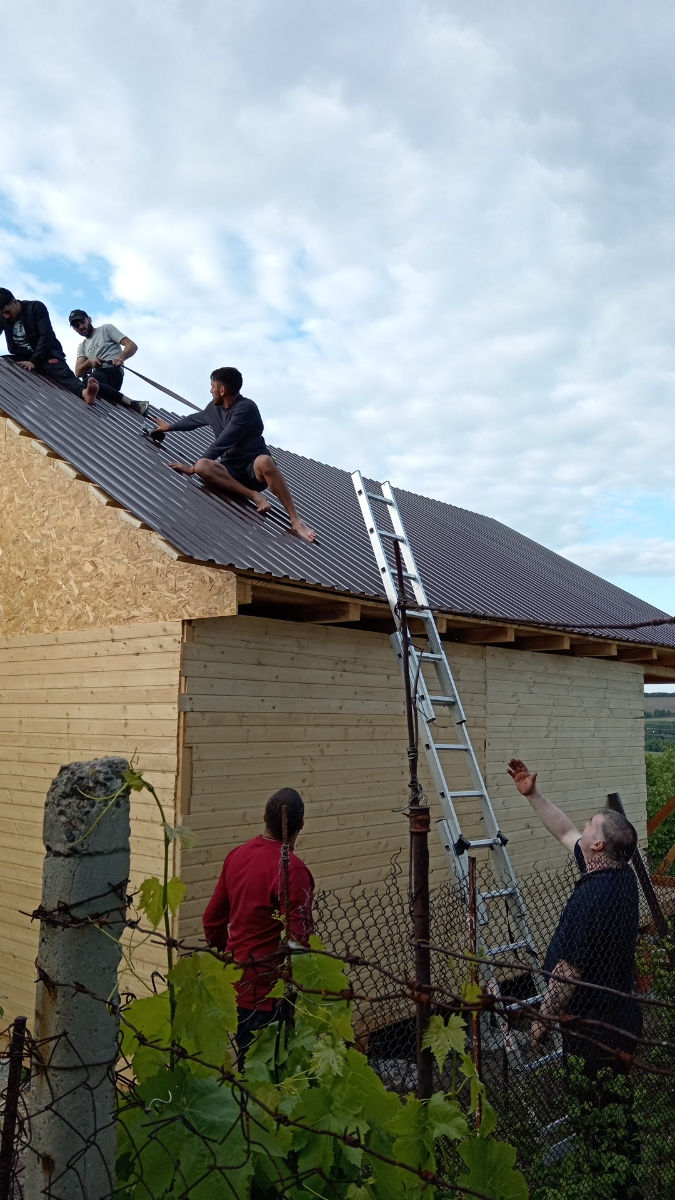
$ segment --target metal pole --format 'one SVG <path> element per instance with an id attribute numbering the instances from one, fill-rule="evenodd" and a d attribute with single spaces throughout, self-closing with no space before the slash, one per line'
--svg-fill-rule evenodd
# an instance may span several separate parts
<path id="1" fill-rule="evenodd" d="M 431 1050 L 422 1046 L 430 1015 L 431 983 L 429 884 L 429 857 L 428 838 L 430 827 L 430 810 L 423 797 L 417 774 L 418 752 L 410 675 L 409 644 L 403 571 L 399 545 L 395 541 L 394 546 L 398 586 L 398 612 L 401 630 L 408 739 L 409 782 L 410 802 L 408 807 L 411 875 L 411 902 L 413 921 L 415 972 L 417 1089 L 418 1099 L 428 1099 L 432 1095 L 433 1085 L 432 1077 L 433 1065 Z"/>
<path id="2" fill-rule="evenodd" d="M 646 866 L 643 858 L 637 846 L 631 858 L 634 868 L 652 915 L 657 930 L 665 942 L 666 952 L 671 968 L 675 969 L 675 947 L 669 945 L 668 934 L 668 923 L 660 906 Z M 614 811 L 626 816 L 625 810 L 619 792 L 607 794 L 608 807 Z"/>
<path id="3" fill-rule="evenodd" d="M 478 928 L 477 907 L 476 858 L 468 855 L 469 920 L 469 928 L 470 950 L 473 957 L 470 971 L 471 983 L 475 985 L 479 983 L 478 956 Z M 474 1005 L 471 1015 L 472 1049 L 472 1057 L 478 1078 L 482 1078 L 482 1054 L 480 1012 Z M 480 1127 L 482 1120 L 482 1106 L 480 1094 L 478 1096 L 475 1117 L 476 1127 Z"/>
<path id="4" fill-rule="evenodd" d="M 27 1018 L 23 1016 L 16 1016 L 13 1026 L 9 1057 L 8 1076 L 0 1145 L 0 1200 L 9 1200 L 12 1187 L 12 1170 L 15 1158 L 14 1140 L 20 1092 L 21 1070 L 23 1058 Z"/>

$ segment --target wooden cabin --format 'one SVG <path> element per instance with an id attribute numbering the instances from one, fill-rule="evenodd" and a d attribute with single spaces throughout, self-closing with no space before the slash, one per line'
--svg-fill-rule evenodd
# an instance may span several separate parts
<path id="1" fill-rule="evenodd" d="M 177 932 L 194 941 L 201 936 L 201 915 L 228 849 L 258 831 L 265 799 L 281 785 L 297 786 L 307 801 L 307 817 L 299 848 L 321 887 L 340 891 L 381 883 L 395 851 L 407 852 L 407 740 L 402 682 L 388 636 L 393 626 L 348 473 L 275 449 L 300 511 L 319 531 L 313 547 L 294 539 L 279 505 L 262 518 L 249 506 L 210 493 L 193 477 L 177 476 L 166 464 L 177 457 L 194 461 L 209 440 L 208 431 L 169 435 L 161 448 L 141 436 L 142 418 L 100 400 L 91 410 L 59 387 L 0 360 L 0 434 L 3 453 L 0 662 L 0 821 L 4 851 L 0 865 L 0 1001 L 7 1017 L 32 1012 L 37 926 L 30 918 L 41 892 L 43 804 L 51 780 L 63 763 L 115 753 L 133 759 L 156 788 L 171 820 L 191 827 L 199 841 L 189 853 L 175 845 L 173 869 L 188 885 Z M 449 654 L 479 759 L 517 871 L 561 859 L 504 772 L 506 760 L 514 754 L 537 766 L 543 789 L 581 823 L 617 789 L 644 840 L 646 823 L 643 739 L 643 683 L 675 680 L 675 631 L 671 625 L 626 629 L 664 614 L 489 518 L 399 491 L 401 511 Z M 161 870 L 161 830 L 151 797 L 132 794 L 132 886 Z M 449 869 L 439 839 L 431 840 L 433 879 L 443 879 Z M 436 817 L 433 789 L 422 771 Z"/>

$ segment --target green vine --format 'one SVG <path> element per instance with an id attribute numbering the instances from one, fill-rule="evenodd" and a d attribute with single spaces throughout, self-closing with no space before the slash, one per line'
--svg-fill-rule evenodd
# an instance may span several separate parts
<path id="1" fill-rule="evenodd" d="M 247 1055 L 245 1076 L 235 1070 L 232 1043 L 237 1024 L 235 983 L 241 971 L 209 951 L 174 957 L 169 924 L 185 893 L 181 881 L 169 879 L 169 848 L 174 837 L 187 837 L 187 831 L 170 828 L 154 789 L 134 770 L 124 783 L 135 790 L 149 789 L 161 813 L 165 849 L 163 879 L 147 879 L 140 889 L 138 905 L 155 929 L 164 926 L 167 948 L 166 989 L 131 1001 L 122 1010 L 122 1053 L 127 1065 L 118 1105 L 118 1151 L 116 1200 L 219 1200 L 226 1195 L 246 1200 L 319 1196 L 326 1200 L 429 1200 L 437 1196 L 469 1195 L 496 1200 L 528 1200 L 524 1176 L 514 1168 L 516 1150 L 492 1137 L 496 1119 L 466 1048 L 466 1028 L 462 1017 L 431 1017 L 426 1037 L 440 1071 L 450 1057 L 458 1084 L 424 1102 L 390 1093 L 353 1042 L 351 994 L 343 963 L 325 952 L 315 937 L 309 951 L 291 951 L 289 977 L 274 990 L 293 1006 L 293 1024 L 271 1025 L 258 1033 Z M 476 1130 L 472 1119 L 480 1105 L 480 1129 Z"/>

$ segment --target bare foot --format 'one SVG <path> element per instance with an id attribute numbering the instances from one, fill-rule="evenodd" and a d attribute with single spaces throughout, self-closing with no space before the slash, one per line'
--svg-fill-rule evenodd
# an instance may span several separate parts
<path id="1" fill-rule="evenodd" d="M 194 466 L 178 462 L 168 464 L 171 469 L 179 473 L 190 475 L 194 474 L 195 472 Z"/>
<path id="2" fill-rule="evenodd" d="M 310 543 L 314 541 L 316 537 L 316 534 L 302 519 L 298 518 L 290 523 L 293 534 Z"/>
<path id="3" fill-rule="evenodd" d="M 99 385 L 97 381 L 94 377 L 90 376 L 87 381 L 86 386 L 82 393 L 82 398 L 87 404 L 92 405 L 96 399 L 99 391 Z"/>
<path id="4" fill-rule="evenodd" d="M 259 494 L 253 500 L 256 510 L 260 514 L 265 514 L 271 509 L 271 503 Z"/>

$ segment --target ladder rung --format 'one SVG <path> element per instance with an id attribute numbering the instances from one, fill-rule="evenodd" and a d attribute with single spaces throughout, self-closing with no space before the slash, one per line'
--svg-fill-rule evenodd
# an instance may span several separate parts
<path id="1" fill-rule="evenodd" d="M 542 1134 L 547 1135 L 558 1129 L 570 1119 L 569 1114 L 567 1114 L 559 1118 L 542 1127 L 541 1132 Z"/>
<path id="2" fill-rule="evenodd" d="M 428 699 L 433 704 L 446 705 L 451 706 L 457 704 L 456 698 L 445 695 L 429 695 Z"/>
<path id="3" fill-rule="evenodd" d="M 483 900 L 490 900 L 515 894 L 517 890 L 514 886 L 506 888 L 483 892 L 479 892 L 479 897 Z"/>
<path id="4" fill-rule="evenodd" d="M 525 1065 L 521 1068 L 523 1073 L 530 1073 L 561 1059 L 563 1055 L 562 1049 L 560 1049 Z"/>
<path id="5" fill-rule="evenodd" d="M 486 948 L 485 953 L 489 955 L 501 955 L 505 953 L 528 947 L 529 949 L 530 943 L 526 940 L 521 940 L 521 941 L 504 944 L 500 946 Z"/>
<path id="6" fill-rule="evenodd" d="M 468 751 L 468 746 L 463 743 L 453 744 L 455 743 L 434 743 L 435 749 L 438 751 L 454 751 L 459 750 L 464 751 Z M 426 745 L 431 745 L 431 743 L 426 743 Z"/>
<path id="7" fill-rule="evenodd" d="M 379 537 L 387 538 L 393 541 L 397 541 L 404 544 L 406 540 L 404 536 L 397 534 L 393 532 L 383 530 L 376 527 L 376 532 L 381 536 Z"/>
<path id="8" fill-rule="evenodd" d="M 419 650 L 412 646 L 411 651 L 419 659 L 438 661 L 442 661 L 444 655 L 435 652 Z"/>
<path id="9" fill-rule="evenodd" d="M 454 791 L 447 793 L 449 799 L 453 799 L 481 797 L 485 794 L 481 789 L 476 790 Z M 482 839 L 478 841 L 472 841 L 472 846 L 477 845 L 491 845 L 496 844 L 498 839 Z"/>
<path id="10" fill-rule="evenodd" d="M 375 500 L 383 503 L 389 506 L 394 506 L 395 501 L 386 497 L 383 495 L 378 495 L 378 494 L 366 491 L 365 494 L 366 497 L 371 500 Z"/>
<path id="11" fill-rule="evenodd" d="M 538 1003 L 542 1000 L 542 993 L 528 998 L 515 1002 L 505 1006 L 501 1011 L 503 1012 L 512 1013 L 519 1011 L 525 1007 L 529 1006 L 531 1007 Z"/>
<path id="12" fill-rule="evenodd" d="M 402 571 L 403 578 L 419 582 L 419 577 L 416 572 Z"/>

